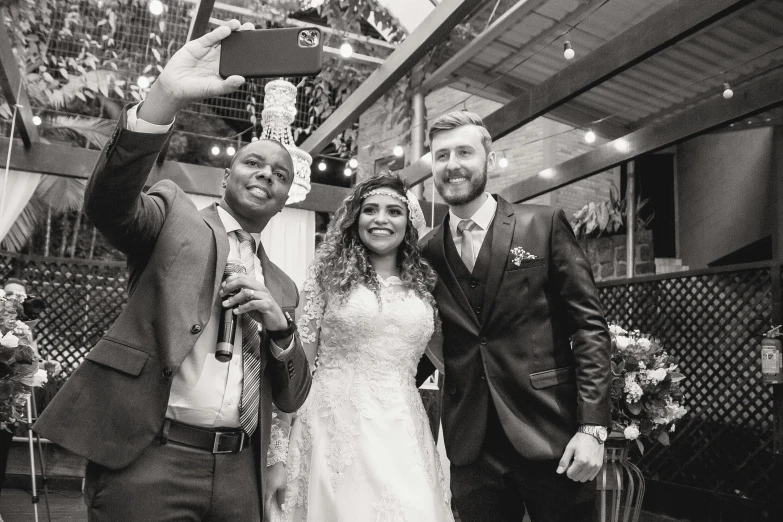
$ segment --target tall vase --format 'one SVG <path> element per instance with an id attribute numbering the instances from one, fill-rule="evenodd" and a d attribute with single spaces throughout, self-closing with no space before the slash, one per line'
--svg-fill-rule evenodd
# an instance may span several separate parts
<path id="1" fill-rule="evenodd" d="M 599 522 L 638 522 L 645 490 L 645 480 L 639 468 L 628 460 L 630 442 L 623 438 L 609 437 L 605 444 L 604 466 L 596 479 L 598 498 L 597 497 Z"/>

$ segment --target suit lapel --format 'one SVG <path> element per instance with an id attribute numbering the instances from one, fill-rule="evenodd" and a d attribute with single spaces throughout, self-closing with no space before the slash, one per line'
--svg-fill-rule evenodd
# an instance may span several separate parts
<path id="1" fill-rule="evenodd" d="M 493 229 L 491 257 L 484 297 L 484 311 L 481 322 L 482 326 L 489 316 L 501 281 L 504 274 L 513 238 L 516 220 L 515 222 L 513 207 L 507 202 L 501 198 L 497 197 L 498 204 Z"/>
<path id="2" fill-rule="evenodd" d="M 212 296 L 217 294 L 219 286 L 222 281 L 229 250 L 229 244 L 227 234 L 224 226 L 217 212 L 217 204 L 213 204 L 199 211 L 205 221 L 212 230 L 216 246 L 217 254 L 213 292 Z"/>
<path id="3" fill-rule="evenodd" d="M 259 259 L 262 269 L 264 281 L 264 284 L 275 301 L 281 306 L 287 302 L 286 297 L 286 293 L 280 283 L 280 279 L 275 272 L 276 268 L 270 261 L 266 254 L 263 245 L 259 242 L 256 254 Z"/>
<path id="4" fill-rule="evenodd" d="M 447 289 L 464 310 L 474 323 L 478 326 L 478 320 L 450 265 L 447 260 L 445 250 L 445 241 L 453 240 L 445 235 L 449 232 L 448 221 L 448 213 L 439 229 L 431 239 L 432 245 L 432 256 L 431 261 L 435 270 L 440 276 Z"/>

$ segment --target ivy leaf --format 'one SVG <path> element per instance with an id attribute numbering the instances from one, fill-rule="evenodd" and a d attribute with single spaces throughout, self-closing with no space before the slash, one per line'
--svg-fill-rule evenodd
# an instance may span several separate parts
<path id="1" fill-rule="evenodd" d="M 664 431 L 662 431 L 659 435 L 657 439 L 658 441 L 659 442 L 665 446 L 669 446 L 670 444 L 670 439 L 668 433 Z"/>
<path id="2" fill-rule="evenodd" d="M 678 372 L 672 372 L 669 374 L 672 383 L 676 383 L 681 381 L 685 379 L 684 375 Z"/>
<path id="3" fill-rule="evenodd" d="M 165 32 L 166 25 L 165 21 L 161 20 L 159 22 L 159 29 L 161 33 Z"/>
<path id="4" fill-rule="evenodd" d="M 116 72 L 118 69 L 118 68 L 116 64 L 117 63 L 111 62 L 110 61 L 110 65 Z"/>
<path id="5" fill-rule="evenodd" d="M 80 91 L 76 91 L 74 94 L 76 97 L 85 102 L 87 101 L 87 100 L 84 94 Z"/>
<path id="6" fill-rule="evenodd" d="M 153 65 L 152 64 L 148 64 L 144 69 L 143 72 L 145 74 L 149 72 L 153 67 Z"/>
<path id="7" fill-rule="evenodd" d="M 159 36 L 157 35 L 155 35 L 155 39 L 158 45 L 162 45 L 162 42 Z"/>
<path id="8" fill-rule="evenodd" d="M 67 71 L 64 67 L 60 67 L 62 68 L 59 68 L 59 71 L 63 77 L 67 80 L 71 78 L 70 77 Z"/>
<path id="9" fill-rule="evenodd" d="M 159 72 L 162 73 L 163 73 L 163 67 L 161 65 L 157 65 L 156 67 Z"/>
<path id="10" fill-rule="evenodd" d="M 639 415 L 642 411 L 642 406 L 640 403 L 636 402 L 637 403 L 632 403 L 628 404 L 628 410 L 634 415 Z"/>
<path id="11" fill-rule="evenodd" d="M 640 439 L 637 438 L 636 441 L 637 446 L 641 454 L 644 455 L 644 448 L 643 444 Z"/>
<path id="12" fill-rule="evenodd" d="M 160 62 L 161 60 L 161 56 L 159 52 L 156 48 L 151 48 L 151 51 L 157 61 Z"/>
<path id="13" fill-rule="evenodd" d="M 124 92 L 116 84 L 114 87 L 114 92 L 118 94 L 120 97 L 124 99 L 125 97 Z"/>

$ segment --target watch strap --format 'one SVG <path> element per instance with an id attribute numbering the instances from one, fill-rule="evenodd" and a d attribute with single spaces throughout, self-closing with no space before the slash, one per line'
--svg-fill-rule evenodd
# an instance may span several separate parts
<path id="1" fill-rule="evenodd" d="M 271 330 L 267 329 L 266 332 L 268 337 L 273 340 L 276 341 L 284 339 L 294 334 L 297 330 L 296 323 L 293 321 L 288 312 L 284 312 L 288 325 L 285 329 L 279 330 Z"/>

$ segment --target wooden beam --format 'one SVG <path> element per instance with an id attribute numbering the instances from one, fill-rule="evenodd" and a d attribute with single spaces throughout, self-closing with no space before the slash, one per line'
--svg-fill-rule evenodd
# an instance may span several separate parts
<path id="1" fill-rule="evenodd" d="M 33 143 L 39 140 L 37 128 L 34 124 L 31 105 L 25 88 L 22 83 L 22 79 L 18 63 L 13 53 L 13 45 L 4 23 L 0 26 L 0 73 L 0 88 L 6 101 L 13 113 L 14 106 L 18 104 L 18 119 L 16 123 L 21 138 L 28 149 Z"/>
<path id="2" fill-rule="evenodd" d="M 501 137 L 570 100 L 597 85 L 617 75 L 636 64 L 756 0 L 678 0 L 667 5 L 652 15 L 630 28 L 573 64 L 556 73 L 521 96 L 489 115 L 484 121 L 494 138 Z"/>
<path id="3" fill-rule="evenodd" d="M 345 128 L 356 120 L 358 116 L 379 99 L 425 55 L 430 47 L 446 36 L 464 17 L 473 8 L 482 0 L 443 0 L 417 28 L 411 35 L 407 37 L 376 71 L 356 89 L 346 101 L 306 139 L 300 148 L 312 155 L 319 153 L 336 136 Z"/>
<path id="4" fill-rule="evenodd" d="M 196 7 L 196 11 L 192 18 L 186 40 L 186 42 L 196 39 L 206 34 L 210 18 L 215 4 L 215 0 L 198 0 Z"/>
<path id="5" fill-rule="evenodd" d="M 662 149 L 743 118 L 783 104 L 783 67 L 774 72 L 735 88 L 735 96 L 727 101 L 718 93 L 711 99 L 694 108 L 636 131 L 542 172 L 538 175 L 513 184 L 501 192 L 502 196 L 512 202 L 524 201 L 617 166 L 640 155 Z"/>
<path id="6" fill-rule="evenodd" d="M 100 155 L 100 151 L 56 144 L 37 142 L 32 143 L 30 148 L 26 148 L 18 139 L 13 141 L 10 168 L 14 170 L 81 179 L 89 179 Z M 187 193 L 215 197 L 222 196 L 222 178 L 224 169 L 172 161 L 154 165 L 147 182 L 147 187 L 163 179 L 171 179 Z M 310 192 L 304 201 L 291 205 L 291 208 L 333 213 L 341 206 L 345 197 L 350 193 L 350 189 L 322 184 L 313 183 Z M 446 205 L 436 203 L 436 220 L 441 219 L 448 209 Z M 430 219 L 431 207 L 428 202 L 420 201 L 428 223 Z M 0 149 L 7 150 L 9 143 L 9 138 L 0 138 Z"/>
<path id="7" fill-rule="evenodd" d="M 543 4 L 549 0 L 518 0 L 516 4 L 503 13 L 498 19 L 450 58 L 427 78 L 422 85 L 422 90 L 429 93 L 440 81 L 453 73 L 477 54 Z"/>

